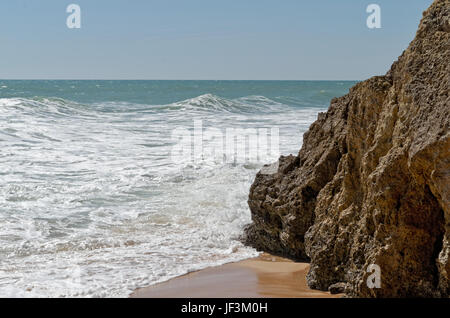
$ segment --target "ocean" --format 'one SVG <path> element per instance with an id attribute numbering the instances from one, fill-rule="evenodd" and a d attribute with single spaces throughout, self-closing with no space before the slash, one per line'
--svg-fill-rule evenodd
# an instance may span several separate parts
<path id="1" fill-rule="evenodd" d="M 257 256 L 255 249 L 243 246 L 239 239 L 246 224 L 250 223 L 250 213 L 247 203 L 249 189 L 257 172 L 264 164 L 277 161 L 278 155 L 297 154 L 302 144 L 302 136 L 320 112 L 326 111 L 332 98 L 344 95 L 355 82 L 346 81 L 17 81 L 0 80 L 0 297 L 126 297 L 138 287 L 144 287 L 200 269 Z M 226 139 L 230 132 L 239 129 L 258 136 Z M 266 151 L 252 155 L 253 140 Z M 246 155 L 237 156 L 240 139 L 242 143 Z M 235 143 L 227 149 L 227 141 L 232 139 Z"/>

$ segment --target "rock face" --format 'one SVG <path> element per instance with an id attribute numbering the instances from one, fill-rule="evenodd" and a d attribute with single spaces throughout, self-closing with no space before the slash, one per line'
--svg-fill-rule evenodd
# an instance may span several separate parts
<path id="1" fill-rule="evenodd" d="M 253 222 L 246 230 L 246 242 L 258 249 L 298 259 L 309 259 L 312 266 L 307 278 L 310 288 L 325 290 L 338 283 L 345 287 L 346 294 L 355 297 L 450 297 L 450 242 L 450 95 L 450 0 L 436 0 L 425 13 L 415 38 L 407 49 L 392 66 L 386 75 L 371 78 L 354 86 L 346 96 L 333 99 L 329 111 L 320 114 L 304 137 L 303 146 L 298 155 L 280 158 L 278 172 L 270 175 L 259 172 L 250 190 L 249 201 Z M 369 288 L 367 282 L 372 264 L 378 265 L 381 271 L 381 288 Z"/>

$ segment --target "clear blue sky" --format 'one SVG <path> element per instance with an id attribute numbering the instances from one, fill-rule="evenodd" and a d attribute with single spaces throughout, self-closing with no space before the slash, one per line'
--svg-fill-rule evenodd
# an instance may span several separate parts
<path id="1" fill-rule="evenodd" d="M 377 74 L 384 74 L 413 38 L 423 11 L 431 4 L 433 0 L 219 0 L 1 0 L 0 5 L 0 79 L 286 79 L 312 79 L 361 80 Z M 68 29 L 66 25 L 66 6 L 72 3 L 81 5 L 82 29 Z M 382 29 L 368 29 L 366 7 L 372 3 L 380 4 L 382 11 Z"/>

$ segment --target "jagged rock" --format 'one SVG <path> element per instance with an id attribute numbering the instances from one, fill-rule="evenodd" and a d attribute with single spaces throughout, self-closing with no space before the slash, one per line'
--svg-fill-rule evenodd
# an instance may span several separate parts
<path id="1" fill-rule="evenodd" d="M 339 283 L 334 284 L 330 286 L 329 285 L 328 291 L 332 294 L 340 294 L 345 292 L 347 287 L 347 283 L 341 282 Z"/>
<path id="2" fill-rule="evenodd" d="M 250 191 L 249 201 L 253 222 L 246 230 L 246 243 L 262 250 L 295 258 L 311 260 L 311 269 L 307 278 L 310 287 L 327 291 L 335 283 L 348 283 L 346 291 L 350 297 L 448 297 L 450 293 L 449 275 L 450 271 L 450 133 L 449 129 L 450 113 L 450 0 L 435 0 L 424 15 L 414 40 L 386 75 L 371 78 L 354 86 L 346 96 L 333 99 L 328 112 L 319 114 L 318 119 L 304 136 L 303 146 L 298 155 L 280 158 L 278 172 L 274 174 L 259 173 Z M 371 273 L 366 270 L 373 263 L 381 268 L 381 288 L 369 288 L 366 282 Z"/>

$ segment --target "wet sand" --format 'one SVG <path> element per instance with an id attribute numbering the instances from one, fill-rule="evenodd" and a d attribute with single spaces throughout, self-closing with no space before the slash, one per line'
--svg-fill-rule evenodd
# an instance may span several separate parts
<path id="1" fill-rule="evenodd" d="M 267 298 L 321 298 L 340 297 L 343 295 L 331 295 L 330 293 L 312 290 L 306 285 L 306 275 L 309 269 L 309 263 L 296 263 L 292 261 L 266 254 L 264 254 L 257 258 L 210 268 L 179 277 L 160 284 L 136 290 L 130 297 L 135 298 Z"/>

